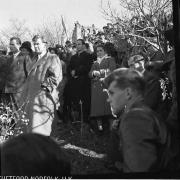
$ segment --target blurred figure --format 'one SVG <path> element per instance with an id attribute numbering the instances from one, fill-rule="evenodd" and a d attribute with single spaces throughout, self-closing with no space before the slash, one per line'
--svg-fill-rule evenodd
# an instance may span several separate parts
<path id="1" fill-rule="evenodd" d="M 64 60 L 65 64 L 66 62 L 66 66 L 69 66 L 70 61 L 71 57 L 77 52 L 74 52 L 73 48 L 74 48 L 71 43 L 70 41 L 66 41 L 65 49 L 66 55 L 66 56 Z"/>
<path id="2" fill-rule="evenodd" d="M 58 145 L 49 137 L 44 136 L 36 134 L 23 134 L 9 140 L 1 145 L 1 175 L 6 176 L 53 176 L 53 177 L 57 176 L 59 177 L 65 175 L 70 175 L 70 171 L 71 169 L 70 164 L 65 157 L 65 155 Z"/>
<path id="3" fill-rule="evenodd" d="M 166 168 L 166 160 L 167 156 L 166 147 L 169 142 L 168 136 L 169 137 L 167 129 L 165 125 L 151 109 L 145 104 L 143 100 L 143 96 L 145 88 L 145 82 L 141 74 L 135 70 L 130 69 L 126 68 L 119 68 L 105 78 L 105 84 L 107 88 L 107 92 L 109 97 L 108 100 L 111 106 L 112 113 L 120 119 L 119 134 L 119 151 L 120 159 L 116 166 L 120 171 L 127 172 L 143 172 L 160 171 Z"/>
<path id="4" fill-rule="evenodd" d="M 114 58 L 117 65 L 118 59 L 118 54 L 113 43 L 107 42 L 105 44 L 105 48 L 108 55 Z"/>
<path id="5" fill-rule="evenodd" d="M 57 52 L 56 48 L 49 47 L 48 49 L 51 54 L 56 54 L 56 50 Z"/>
<path id="6" fill-rule="evenodd" d="M 75 55 L 77 52 L 76 44 L 72 45 L 72 55 Z"/>
<path id="7" fill-rule="evenodd" d="M 27 128 L 27 132 L 39 133 L 45 135 L 49 136 L 52 132 L 53 126 L 57 119 L 56 110 L 59 103 L 58 92 L 57 88 L 62 79 L 62 67 L 59 59 L 57 55 L 48 53 L 46 47 L 46 43 L 43 37 L 38 35 L 35 35 L 32 40 L 34 45 L 36 55 L 32 61 L 34 62 L 30 69 L 23 93 L 21 99 L 21 104 L 25 111 L 30 123 Z"/>
<path id="8" fill-rule="evenodd" d="M 108 122 L 108 118 L 111 117 L 111 113 L 110 106 L 107 102 L 107 96 L 106 92 L 103 92 L 102 80 L 115 69 L 116 69 L 116 64 L 113 58 L 108 56 L 104 46 L 102 43 L 101 45 L 97 45 L 97 51 L 96 49 L 97 55 L 97 59 L 93 64 L 90 72 L 89 75 L 91 79 L 91 110 L 90 117 L 92 118 L 91 122 L 93 120 L 97 121 L 99 129 L 101 132 L 103 129 L 103 125 Z"/>
<path id="9" fill-rule="evenodd" d="M 90 54 L 94 53 L 93 52 L 92 46 L 91 48 L 89 43 L 85 43 L 85 51 Z"/>
<path id="10" fill-rule="evenodd" d="M 55 47 L 57 55 L 58 55 L 59 59 L 63 60 L 63 62 L 65 58 L 65 54 L 64 47 L 58 44 L 55 46 Z"/>
<path id="11" fill-rule="evenodd" d="M 149 71 L 145 69 L 145 61 L 146 63 L 145 57 L 144 57 L 141 55 L 135 55 L 131 57 L 130 57 L 128 61 L 128 65 L 130 69 L 134 69 L 141 73 L 145 79 L 146 83 L 147 81 L 145 91 L 144 98 L 146 105 L 148 105 L 151 109 L 160 114 L 162 113 L 160 112 L 159 111 L 159 105 L 161 104 L 162 98 L 162 93 L 160 84 L 159 79 L 160 78 Z"/>
<path id="12" fill-rule="evenodd" d="M 31 43 L 28 41 L 24 41 L 26 42 L 23 42 L 20 48 L 22 54 L 24 55 L 28 55 L 32 58 L 34 54 L 33 53 L 32 49 L 31 48 Z"/>

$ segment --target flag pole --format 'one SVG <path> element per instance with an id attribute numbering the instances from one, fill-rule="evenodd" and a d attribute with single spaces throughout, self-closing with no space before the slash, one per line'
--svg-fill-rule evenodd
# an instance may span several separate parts
<path id="1" fill-rule="evenodd" d="M 81 133 L 81 138 L 82 140 L 83 132 L 83 114 L 82 105 L 82 101 L 80 100 L 79 104 L 80 104 L 81 118 L 81 131 L 80 129 Z"/>

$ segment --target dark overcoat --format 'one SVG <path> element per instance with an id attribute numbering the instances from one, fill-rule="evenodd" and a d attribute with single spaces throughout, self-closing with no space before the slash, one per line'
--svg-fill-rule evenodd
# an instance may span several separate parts
<path id="1" fill-rule="evenodd" d="M 68 102 L 71 103 L 79 104 L 80 99 L 81 100 L 83 104 L 83 110 L 84 118 L 87 119 L 88 114 L 89 116 L 90 106 L 90 102 L 91 86 L 90 88 L 91 83 L 90 81 L 89 74 L 93 61 L 93 60 L 92 56 L 88 53 L 84 51 L 79 54 L 78 53 L 72 56 L 67 70 L 68 72 L 68 78 L 69 76 L 67 87 L 66 89 L 68 98 Z M 71 71 L 74 70 L 75 70 L 75 77 L 72 77 L 71 75 Z"/>

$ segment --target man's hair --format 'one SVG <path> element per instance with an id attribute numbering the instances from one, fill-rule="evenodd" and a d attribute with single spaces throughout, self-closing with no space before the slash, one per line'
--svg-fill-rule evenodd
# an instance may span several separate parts
<path id="1" fill-rule="evenodd" d="M 81 41 L 83 46 L 84 44 L 85 46 L 85 41 L 82 39 L 77 39 L 77 41 Z"/>
<path id="2" fill-rule="evenodd" d="M 17 44 L 21 45 L 21 41 L 20 38 L 16 37 L 12 37 L 11 39 L 10 37 L 10 41 L 16 40 Z"/>
<path id="3" fill-rule="evenodd" d="M 98 44 L 97 44 L 96 48 L 100 47 L 101 48 L 105 51 L 106 51 L 105 44 L 104 43 L 100 43 Z"/>
<path id="4" fill-rule="evenodd" d="M 104 79 L 104 83 L 106 90 L 114 80 L 116 82 L 116 86 L 120 89 L 124 89 L 128 87 L 132 88 L 134 90 L 140 94 L 143 95 L 145 90 L 145 81 L 143 77 L 138 71 L 128 68 L 119 68 L 115 70 L 109 75 Z"/>
<path id="5" fill-rule="evenodd" d="M 43 43 L 48 43 L 46 42 L 44 37 L 40 35 L 35 35 L 32 39 L 33 42 L 38 41 L 36 40 L 41 39 Z"/>
<path id="6" fill-rule="evenodd" d="M 54 140 L 49 137 L 38 134 L 28 133 L 30 134 L 22 134 L 7 141 L 1 146 L 2 159 L 1 162 L 1 169 L 2 175 L 7 176 L 12 175 L 17 176 L 21 175 L 22 176 L 30 176 L 34 175 L 39 176 L 59 176 L 66 175 L 70 174 L 70 163 L 65 159 L 67 158 L 64 151 L 58 146 Z"/>

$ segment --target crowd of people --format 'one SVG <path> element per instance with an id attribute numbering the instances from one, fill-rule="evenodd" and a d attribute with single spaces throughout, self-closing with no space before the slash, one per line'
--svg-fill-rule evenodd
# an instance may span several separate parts
<path id="1" fill-rule="evenodd" d="M 0 100 L 1 102 L 14 104 L 17 109 L 22 108 L 29 121 L 26 132 L 40 134 L 44 136 L 55 136 L 57 127 L 64 123 L 69 123 L 78 121 L 82 121 L 85 126 L 92 131 L 100 135 L 108 131 L 111 138 L 111 143 L 108 158 L 112 162 L 106 166 L 116 168 L 120 171 L 125 172 L 145 172 L 167 170 L 173 171 L 179 168 L 177 162 L 179 149 L 178 144 L 179 138 L 178 133 L 179 127 L 177 117 L 177 111 L 175 65 L 175 57 L 160 64 L 154 62 L 148 61 L 144 54 L 133 54 L 125 62 L 118 59 L 118 54 L 112 42 L 103 42 L 103 40 L 99 40 L 93 44 L 79 38 L 75 45 L 70 41 L 66 41 L 65 47 L 58 44 L 54 47 L 47 47 L 47 41 L 40 35 L 35 35 L 32 40 L 34 51 L 32 49 L 31 42 L 26 41 L 21 44 L 21 40 L 17 37 L 10 38 L 10 48 L 11 52 L 7 55 L 1 55 Z M 167 94 L 173 95 L 171 99 L 167 96 L 163 100 L 163 93 L 161 81 L 162 75 L 169 80 L 169 88 Z M 8 161 L 10 161 L 8 154 L 10 150 L 10 145 L 17 144 L 18 136 L 13 142 L 5 143 L 2 149 L 7 157 Z M 20 140 L 25 142 L 25 138 L 30 143 L 29 137 L 36 138 L 32 134 L 26 137 L 20 136 Z M 14 168 L 9 174 L 23 175 L 26 171 L 21 174 L 21 170 L 18 174 Z M 34 141 L 34 146 L 38 146 L 38 142 Z M 41 136 L 37 137 L 40 145 Z M 6 164 L 5 169 L 9 168 L 10 164 Z M 48 147 L 48 143 L 41 146 Z M 4 171 L 6 175 L 10 172 Z M 173 50 L 173 40 L 172 42 L 172 52 Z M 12 158 L 16 157 L 14 154 Z"/>

